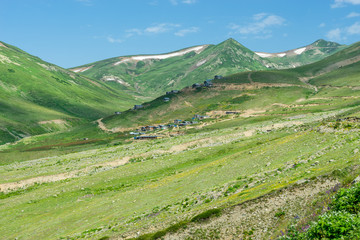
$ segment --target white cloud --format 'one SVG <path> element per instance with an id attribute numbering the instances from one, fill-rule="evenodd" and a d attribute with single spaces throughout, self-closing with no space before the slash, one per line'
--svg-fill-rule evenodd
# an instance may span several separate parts
<path id="1" fill-rule="evenodd" d="M 125 40 L 120 39 L 116 39 L 111 36 L 108 36 L 107 38 L 108 42 L 113 43 L 121 43 Z"/>
<path id="2" fill-rule="evenodd" d="M 326 35 L 327 38 L 333 41 L 339 41 L 344 40 L 344 37 L 342 36 L 343 32 L 340 28 L 335 28 L 337 29 L 333 29 L 329 31 Z"/>
<path id="3" fill-rule="evenodd" d="M 330 30 L 326 35 L 327 38 L 333 41 L 342 41 L 346 40 L 349 36 L 356 35 L 360 35 L 360 22 L 356 22 L 352 25 L 344 28 L 338 28 Z"/>
<path id="4" fill-rule="evenodd" d="M 346 18 L 350 18 L 359 17 L 360 15 L 360 13 L 354 12 L 349 13 L 346 17 Z"/>
<path id="5" fill-rule="evenodd" d="M 337 8 L 346 6 L 346 4 L 359 5 L 360 5 L 360 0 L 335 0 L 333 4 L 330 6 L 333 8 Z"/>
<path id="6" fill-rule="evenodd" d="M 270 38 L 272 32 L 271 28 L 285 25 L 285 19 L 279 16 L 265 13 L 261 13 L 253 15 L 253 22 L 250 23 L 246 25 L 238 25 L 233 23 L 229 25 L 229 29 L 235 30 L 229 34 L 231 35 L 233 34 L 250 35 L 257 35 L 254 37 L 261 38 Z"/>
<path id="7" fill-rule="evenodd" d="M 321 28 L 325 27 L 327 25 L 324 23 L 322 23 L 318 26 Z"/>
<path id="8" fill-rule="evenodd" d="M 199 28 L 197 27 L 189 27 L 191 28 L 183 29 L 182 29 L 174 33 L 174 35 L 181 37 L 183 37 L 188 34 L 191 33 L 195 33 L 199 31 Z"/>
<path id="9" fill-rule="evenodd" d="M 253 15 L 253 19 L 256 21 L 258 21 L 262 19 L 268 15 L 267 13 L 260 13 Z"/>
<path id="10" fill-rule="evenodd" d="M 171 4 L 176 6 L 177 5 L 180 3 L 187 4 L 193 4 L 197 2 L 197 0 L 170 0 L 170 2 Z"/>
<path id="11" fill-rule="evenodd" d="M 147 27 L 144 31 L 145 33 L 156 34 L 167 32 L 181 26 L 178 24 L 160 23 L 162 24 L 153 25 L 155 26 Z"/>
<path id="12" fill-rule="evenodd" d="M 360 23 L 358 22 L 355 23 L 349 27 L 346 28 L 346 33 L 349 35 L 360 35 Z"/>

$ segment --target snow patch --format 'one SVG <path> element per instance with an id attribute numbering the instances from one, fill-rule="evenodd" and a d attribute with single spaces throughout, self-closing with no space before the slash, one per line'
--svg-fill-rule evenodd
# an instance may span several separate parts
<path id="1" fill-rule="evenodd" d="M 190 48 L 180 51 L 166 54 L 154 55 L 145 55 L 133 56 L 128 58 L 124 58 L 120 61 L 113 64 L 114 65 L 116 66 L 117 65 L 131 60 L 136 61 L 140 61 L 144 60 L 155 59 L 160 60 L 178 56 L 181 56 L 193 51 L 197 53 L 199 53 L 208 46 L 206 45 L 201 45 L 203 46 L 199 46 Z"/>
<path id="2" fill-rule="evenodd" d="M 255 52 L 257 55 L 263 58 L 271 57 L 272 55 L 273 54 L 259 52 Z"/>
<path id="3" fill-rule="evenodd" d="M 305 47 L 298 49 L 294 50 L 294 53 L 298 54 L 298 55 L 302 53 L 306 50 L 306 47 Z"/>
<path id="4" fill-rule="evenodd" d="M 281 53 L 277 54 L 278 57 L 282 57 L 286 56 L 286 53 Z"/>
<path id="5" fill-rule="evenodd" d="M 82 72 L 86 71 L 90 69 L 95 65 L 91 65 L 93 66 L 78 68 L 70 69 L 70 71 L 77 72 L 75 73 Z"/>
<path id="6" fill-rule="evenodd" d="M 122 60 L 117 62 L 113 64 L 115 66 L 125 62 L 127 62 L 131 60 L 130 58 L 124 58 L 126 59 L 122 59 Z"/>
<path id="7" fill-rule="evenodd" d="M 125 86 L 130 86 L 130 84 L 129 84 L 123 80 L 116 76 L 112 75 L 107 75 L 109 76 L 104 76 L 100 79 L 103 81 L 114 81 L 119 83 Z"/>

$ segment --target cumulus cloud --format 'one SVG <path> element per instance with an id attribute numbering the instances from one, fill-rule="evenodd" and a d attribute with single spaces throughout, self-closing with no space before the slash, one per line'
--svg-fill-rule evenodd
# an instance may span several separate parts
<path id="1" fill-rule="evenodd" d="M 360 13 L 354 12 L 349 13 L 346 17 L 349 18 L 359 17 L 360 15 Z"/>
<path id="2" fill-rule="evenodd" d="M 343 32 L 340 28 L 335 28 L 337 29 L 333 29 L 329 31 L 326 35 L 327 38 L 333 41 L 339 41 L 344 40 L 344 38 L 346 37 L 342 36 Z"/>
<path id="3" fill-rule="evenodd" d="M 108 42 L 113 43 L 121 43 L 125 40 L 121 39 L 117 39 L 112 37 L 113 36 L 108 36 L 107 39 Z"/>
<path id="4" fill-rule="evenodd" d="M 183 37 L 188 34 L 191 33 L 195 33 L 199 31 L 199 28 L 197 27 L 189 27 L 191 28 L 183 29 L 182 29 L 174 33 L 174 35 L 181 37 Z"/>
<path id="5" fill-rule="evenodd" d="M 248 35 L 255 35 L 256 38 L 271 38 L 272 28 L 285 25 L 285 19 L 277 15 L 274 15 L 266 13 L 259 13 L 254 15 L 253 14 L 252 20 L 254 20 L 246 25 L 238 25 L 233 23 L 229 25 L 229 28 L 233 30 L 230 34 L 231 35 L 235 34 Z"/>
<path id="6" fill-rule="evenodd" d="M 322 23 L 318 26 L 321 28 L 325 27 L 327 25 L 324 23 Z"/>
<path id="7" fill-rule="evenodd" d="M 352 25 L 346 28 L 346 33 L 349 35 L 360 35 L 360 22 L 357 22 Z"/>
<path id="8" fill-rule="evenodd" d="M 160 23 L 162 24 L 153 25 L 155 26 L 147 27 L 144 31 L 145 33 L 156 34 L 167 32 L 176 28 L 180 27 L 180 25 L 178 24 Z"/>
<path id="9" fill-rule="evenodd" d="M 333 8 L 337 8 L 346 6 L 348 4 L 356 5 L 360 5 L 360 0 L 335 0 L 333 4 L 331 4 L 332 9 Z"/>
<path id="10" fill-rule="evenodd" d="M 330 30 L 326 35 L 327 38 L 334 41 L 342 41 L 347 39 L 347 37 L 354 35 L 360 35 L 360 22 L 356 22 L 350 26 L 343 28 L 338 28 Z"/>

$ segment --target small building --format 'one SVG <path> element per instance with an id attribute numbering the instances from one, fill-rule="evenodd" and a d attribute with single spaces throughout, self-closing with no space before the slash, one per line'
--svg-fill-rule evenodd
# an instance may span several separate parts
<path id="1" fill-rule="evenodd" d="M 135 110 L 140 109 L 144 107 L 143 105 L 134 105 L 133 110 Z"/>
<path id="2" fill-rule="evenodd" d="M 115 114 L 115 115 L 119 115 L 123 112 L 116 111 Z"/>
<path id="3" fill-rule="evenodd" d="M 214 80 L 223 79 L 223 76 L 221 75 L 215 75 L 214 78 Z"/>
<path id="4" fill-rule="evenodd" d="M 183 120 L 177 119 L 175 121 L 174 119 L 174 124 L 180 124 L 182 121 Z"/>
<path id="5" fill-rule="evenodd" d="M 209 80 L 204 81 L 204 86 L 207 87 L 212 87 L 213 86 L 212 79 L 207 79 Z"/>
<path id="6" fill-rule="evenodd" d="M 170 100 L 170 98 L 166 97 L 162 100 L 165 102 L 169 102 Z"/>
<path id="7" fill-rule="evenodd" d="M 150 131 L 156 129 L 156 127 L 154 126 L 147 126 L 145 127 L 146 131 Z"/>
<path id="8" fill-rule="evenodd" d="M 208 118 L 209 118 L 209 116 L 205 116 L 197 114 L 193 116 L 195 117 L 191 118 L 194 120 L 195 119 L 202 120 Z"/>
<path id="9" fill-rule="evenodd" d="M 179 90 L 172 90 L 167 92 L 166 91 L 166 95 L 172 94 L 176 94 L 180 92 Z"/>
<path id="10" fill-rule="evenodd" d="M 134 139 L 137 140 L 142 140 L 151 139 L 155 139 L 162 138 L 162 136 L 152 135 L 154 136 L 135 136 Z"/>
<path id="11" fill-rule="evenodd" d="M 227 111 L 224 113 L 229 114 L 240 114 L 240 112 L 232 111 Z"/>
<path id="12" fill-rule="evenodd" d="M 192 88 L 200 88 L 201 86 L 202 85 L 198 83 L 194 83 L 192 86 Z"/>

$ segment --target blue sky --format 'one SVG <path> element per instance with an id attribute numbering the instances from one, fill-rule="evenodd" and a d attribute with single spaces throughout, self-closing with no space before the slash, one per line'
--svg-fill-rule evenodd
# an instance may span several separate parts
<path id="1" fill-rule="evenodd" d="M 0 0 L 0 40 L 18 47 L 45 60 L 66 68 L 72 67 L 112 57 L 139 54 L 155 54 L 173 51 L 191 46 L 205 44 L 217 44 L 231 37 L 238 41 L 253 51 L 274 52 L 279 52 L 307 45 L 320 38 L 346 44 L 350 44 L 360 40 L 360 0 L 174 0 Z"/>

